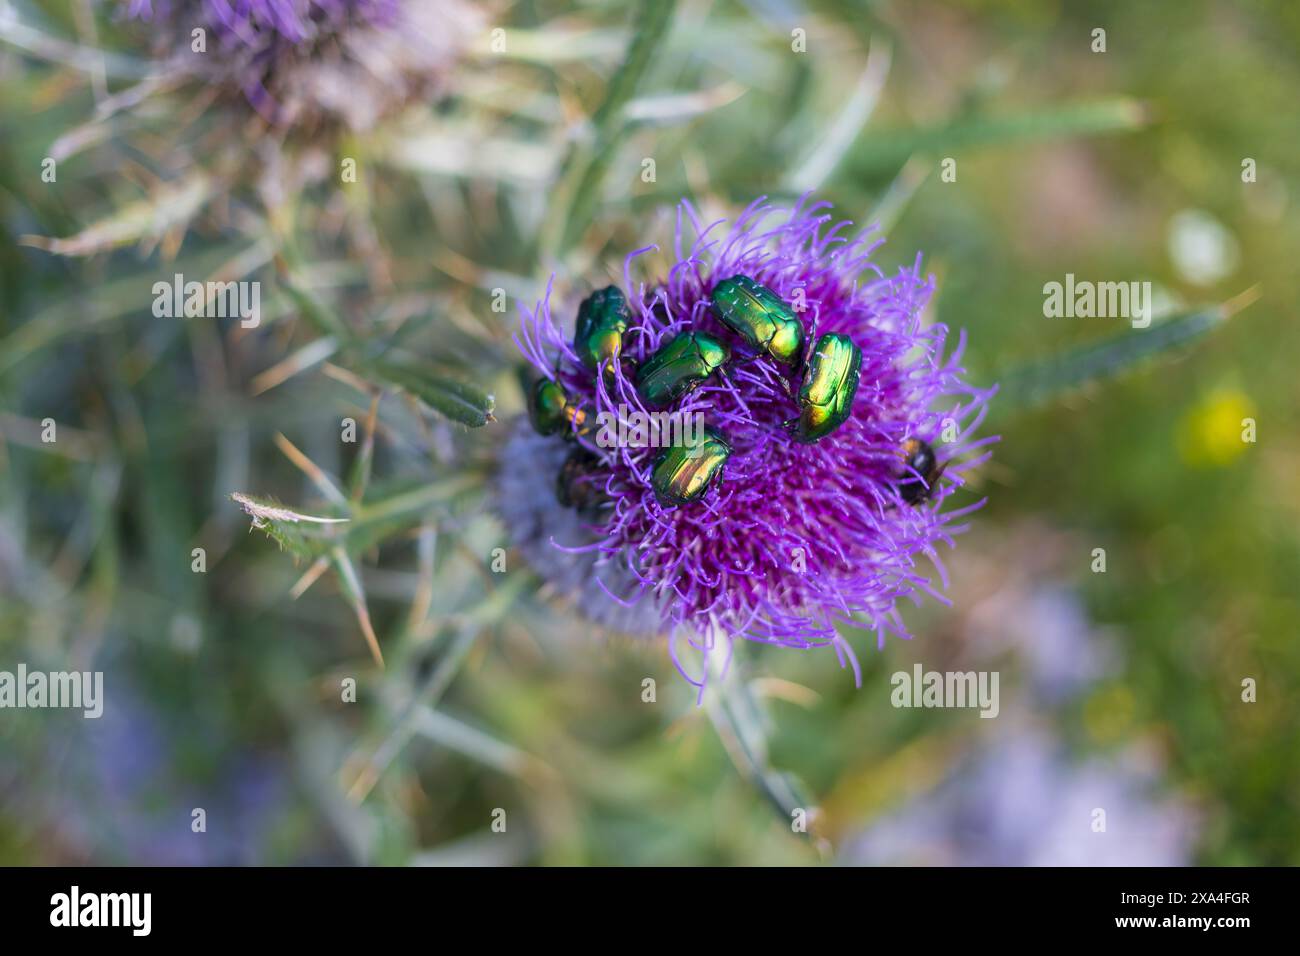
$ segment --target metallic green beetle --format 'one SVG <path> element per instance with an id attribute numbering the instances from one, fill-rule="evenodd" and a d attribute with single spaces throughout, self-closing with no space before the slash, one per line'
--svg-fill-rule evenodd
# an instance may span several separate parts
<path id="1" fill-rule="evenodd" d="M 701 332 L 686 332 L 676 336 L 641 365 L 636 376 L 637 389 L 643 400 L 652 407 L 664 407 L 695 388 L 730 359 L 730 351 L 727 346 L 708 334 Z"/>
<path id="2" fill-rule="evenodd" d="M 587 417 L 585 411 L 580 407 L 571 403 L 561 386 L 554 381 L 543 378 L 537 381 L 530 392 L 528 408 L 530 419 L 535 430 L 541 435 L 551 435 L 563 430 L 570 434 L 576 429 L 581 432 Z"/>
<path id="3" fill-rule="evenodd" d="M 828 333 L 821 336 L 816 343 L 798 394 L 800 416 L 796 433 L 799 440 L 808 443 L 814 442 L 832 433 L 848 418 L 859 383 L 861 352 L 848 336 L 834 333 Z"/>
<path id="4" fill-rule="evenodd" d="M 594 292 L 579 305 L 574 342 L 575 350 L 584 365 L 594 370 L 609 368 L 612 363 L 617 362 L 622 350 L 622 336 L 628 330 L 629 314 L 626 298 L 618 287 L 612 285 Z"/>
<path id="5" fill-rule="evenodd" d="M 731 453 L 731 448 L 719 433 L 709 428 L 704 428 L 701 434 L 692 441 L 672 446 L 661 453 L 654 463 L 652 474 L 652 484 L 657 497 L 663 506 L 674 506 L 687 504 L 702 497 L 720 472 Z"/>
<path id="6" fill-rule="evenodd" d="M 712 293 L 712 304 L 714 312 L 723 323 L 740 335 L 754 348 L 764 351 L 783 364 L 796 364 L 801 356 L 804 339 L 804 331 L 802 323 L 793 310 L 773 291 L 744 275 L 735 275 L 717 284 Z"/>

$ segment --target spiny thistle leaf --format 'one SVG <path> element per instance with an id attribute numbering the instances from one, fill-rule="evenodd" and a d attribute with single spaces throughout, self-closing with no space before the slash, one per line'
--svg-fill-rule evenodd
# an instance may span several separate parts
<path id="1" fill-rule="evenodd" d="M 262 531 L 297 558 L 314 559 L 323 551 L 325 537 L 308 529 L 313 525 L 330 525 L 344 523 L 350 519 L 312 516 L 289 509 L 268 498 L 257 498 L 241 493 L 231 493 L 230 498 L 237 503 L 252 520 L 252 528 Z"/>
<path id="2" fill-rule="evenodd" d="M 353 518 L 347 529 L 347 542 L 350 552 L 359 553 L 376 546 L 392 536 L 401 534 L 427 521 L 431 515 L 464 510 L 483 489 L 485 477 L 478 469 L 468 469 L 457 476 L 432 482 L 421 480 L 417 482 L 387 483 L 380 490 L 371 485 L 372 500 L 354 505 Z"/>

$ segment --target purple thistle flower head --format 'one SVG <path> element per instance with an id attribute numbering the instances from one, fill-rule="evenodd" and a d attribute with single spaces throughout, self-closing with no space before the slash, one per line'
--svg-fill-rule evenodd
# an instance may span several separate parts
<path id="1" fill-rule="evenodd" d="M 396 11 L 398 0 L 200 0 L 199 4 L 204 20 L 222 33 L 248 45 L 257 46 L 265 41 L 258 38 L 276 36 L 295 44 L 306 41 L 313 30 L 334 25 L 349 14 L 365 20 L 391 17 Z M 127 16 L 149 20 L 157 13 L 161 17 L 169 17 L 177 6 L 185 6 L 173 0 L 128 0 Z"/>
<path id="2" fill-rule="evenodd" d="M 310 125 L 334 119 L 355 130 L 370 128 L 380 116 L 405 103 L 435 93 L 457 55 L 482 24 L 482 14 L 462 0 L 427 3 L 410 0 L 123 0 L 125 17 L 152 24 L 159 47 L 174 70 L 193 74 L 206 83 L 237 90 L 265 121 L 275 126 Z M 196 53 L 191 45 L 195 28 L 204 30 L 212 48 Z"/>
<path id="3" fill-rule="evenodd" d="M 775 208 L 759 200 L 730 224 L 703 225 L 689 202 L 678 207 L 675 263 L 657 284 L 633 283 L 632 262 L 653 246 L 628 255 L 622 284 L 630 314 L 619 360 L 604 377 L 580 362 L 567 321 L 562 328 L 551 307 L 551 291 L 524 317 L 517 344 L 540 375 L 557 383 L 589 423 L 651 412 L 636 389 L 636 369 L 664 344 L 683 331 L 704 332 L 729 345 L 730 361 L 667 408 L 681 420 L 697 415 L 724 437 L 732 452 L 703 497 L 679 506 L 666 505 L 654 486 L 654 466 L 663 449 L 611 445 L 591 428 L 570 424 L 570 434 L 543 436 L 519 428 L 507 444 L 499 480 L 500 511 L 526 558 L 588 617 L 615 630 L 667 635 L 677 668 L 700 688 L 677 652 L 682 638 L 703 655 L 737 637 L 798 648 L 829 646 L 858 673 L 856 658 L 836 628 L 843 623 L 874 630 L 880 647 L 888 634 L 909 637 L 897 608 L 899 598 L 938 597 L 947 577 L 936 548 L 965 528 L 955 523 L 984 501 L 946 508 L 970 468 L 985 460 L 994 437 L 975 438 L 993 391 L 968 385 L 960 365 L 964 334 L 950 351 L 944 325 L 923 326 L 921 313 L 934 287 L 916 262 L 888 276 L 869 259 L 880 240 L 833 219 L 824 203 Z M 846 335 L 861 352 L 859 384 L 844 424 L 814 443 L 801 442 L 789 423 L 800 416 L 799 391 L 814 341 L 826 332 Z M 710 303 L 716 284 L 738 274 L 754 279 L 792 306 L 804 329 L 804 353 L 790 365 L 755 350 L 719 320 Z M 555 474 L 578 445 L 590 452 L 590 481 L 602 495 L 598 508 L 562 509 L 553 492 Z M 940 471 L 926 496 L 910 495 L 920 477 L 905 461 L 918 440 L 932 446 Z"/>

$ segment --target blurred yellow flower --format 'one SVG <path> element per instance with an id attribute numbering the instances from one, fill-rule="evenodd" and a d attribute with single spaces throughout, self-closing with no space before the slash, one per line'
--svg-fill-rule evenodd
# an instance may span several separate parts
<path id="1" fill-rule="evenodd" d="M 1255 407 L 1248 395 L 1234 388 L 1217 388 L 1188 411 L 1180 424 L 1178 439 L 1179 453 L 1184 462 L 1195 467 L 1219 467 L 1229 464 L 1242 454 L 1255 439 Z"/>

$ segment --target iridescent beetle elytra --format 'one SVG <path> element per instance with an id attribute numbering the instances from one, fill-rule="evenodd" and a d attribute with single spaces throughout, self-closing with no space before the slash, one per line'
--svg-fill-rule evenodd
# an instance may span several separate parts
<path id="1" fill-rule="evenodd" d="M 698 500 L 704 495 L 725 464 L 731 453 L 731 447 L 719 433 L 708 427 L 694 441 L 672 446 L 661 453 L 654 463 L 652 474 L 652 484 L 657 498 L 664 506 L 679 506 Z"/>
<path id="2" fill-rule="evenodd" d="M 574 348 L 579 358 L 586 367 L 608 373 L 614 363 L 618 362 L 622 349 L 622 338 L 628 327 L 629 317 L 627 300 L 619 288 L 612 285 L 592 293 L 579 305 L 574 341 Z"/>
<path id="3" fill-rule="evenodd" d="M 750 346 L 766 353 L 779 362 L 789 365 L 797 364 L 803 348 L 804 332 L 802 323 L 791 307 L 769 288 L 744 275 L 735 275 L 720 282 L 712 289 L 711 302 L 713 311 L 724 324 L 745 339 Z"/>
<path id="4" fill-rule="evenodd" d="M 835 431 L 850 415 L 853 401 L 858 388 L 862 355 L 860 350 L 847 335 L 828 333 L 819 338 L 809 360 L 798 395 L 800 411 L 796 433 L 799 440 L 806 443 L 815 442 Z"/>
<path id="5" fill-rule="evenodd" d="M 652 407 L 666 406 L 695 388 L 730 358 L 730 351 L 725 344 L 704 332 L 683 332 L 660 348 L 639 367 L 636 377 L 637 390 L 643 400 Z"/>

